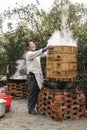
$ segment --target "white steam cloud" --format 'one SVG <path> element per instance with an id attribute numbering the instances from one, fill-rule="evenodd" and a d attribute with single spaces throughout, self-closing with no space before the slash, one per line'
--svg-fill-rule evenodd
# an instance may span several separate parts
<path id="1" fill-rule="evenodd" d="M 65 46 L 77 46 L 77 40 L 73 39 L 72 33 L 68 28 L 67 30 L 57 31 L 56 31 L 52 34 L 52 38 L 51 36 L 50 39 L 48 41 L 48 45 L 52 45 L 56 46 L 60 45 Z"/>
<path id="2" fill-rule="evenodd" d="M 48 41 L 48 44 L 46 45 L 51 45 L 58 46 L 62 45 L 63 46 L 77 46 L 77 39 L 75 39 L 73 38 L 73 34 L 71 30 L 69 28 L 67 23 L 68 15 L 68 9 L 69 5 L 67 4 L 65 4 L 62 8 L 62 18 L 61 16 L 62 21 L 61 30 L 59 31 L 56 30 L 52 35 Z"/>
<path id="3" fill-rule="evenodd" d="M 22 59 L 20 59 L 16 61 L 17 66 L 16 67 L 16 71 L 14 75 L 10 77 L 12 78 L 10 79 L 26 79 L 27 77 L 26 66 L 26 62 L 24 58 Z"/>

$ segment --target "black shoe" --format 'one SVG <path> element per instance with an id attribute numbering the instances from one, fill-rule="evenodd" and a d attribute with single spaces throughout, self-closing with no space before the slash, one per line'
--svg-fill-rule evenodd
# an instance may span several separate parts
<path id="1" fill-rule="evenodd" d="M 29 110 L 29 114 L 35 115 L 39 114 L 34 110 L 30 111 Z"/>

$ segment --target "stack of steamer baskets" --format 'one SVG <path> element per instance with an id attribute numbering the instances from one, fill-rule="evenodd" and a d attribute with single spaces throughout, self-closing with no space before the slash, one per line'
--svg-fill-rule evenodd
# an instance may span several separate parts
<path id="1" fill-rule="evenodd" d="M 77 80 L 77 47 L 75 46 L 63 46 L 59 45 L 61 46 L 54 46 L 54 48 L 48 51 L 48 53 L 46 65 L 46 80 L 49 81 L 64 82 L 76 82 Z"/>

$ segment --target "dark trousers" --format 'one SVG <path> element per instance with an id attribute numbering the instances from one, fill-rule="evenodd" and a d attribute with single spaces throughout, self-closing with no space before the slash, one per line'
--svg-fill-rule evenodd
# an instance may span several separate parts
<path id="1" fill-rule="evenodd" d="M 34 110 L 36 105 L 38 101 L 38 99 L 39 87 L 38 87 L 36 79 L 34 74 L 30 72 L 27 77 L 28 89 L 28 110 L 30 111 Z"/>

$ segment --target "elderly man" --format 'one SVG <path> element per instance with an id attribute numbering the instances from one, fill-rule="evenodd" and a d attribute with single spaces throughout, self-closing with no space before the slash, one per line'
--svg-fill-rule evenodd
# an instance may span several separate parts
<path id="1" fill-rule="evenodd" d="M 41 50 L 36 50 L 36 46 L 34 42 L 30 41 L 32 42 L 27 42 L 27 47 L 28 51 L 26 55 L 26 59 L 27 71 L 27 75 L 28 91 L 28 113 L 31 114 L 35 115 L 38 113 L 35 111 L 35 107 L 37 103 L 38 95 L 39 91 L 42 87 L 43 81 L 43 76 L 41 67 L 40 58 L 41 58 L 47 55 L 46 51 L 53 48 L 54 47 L 50 45 L 40 49 Z"/>

